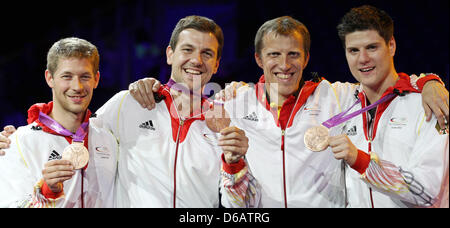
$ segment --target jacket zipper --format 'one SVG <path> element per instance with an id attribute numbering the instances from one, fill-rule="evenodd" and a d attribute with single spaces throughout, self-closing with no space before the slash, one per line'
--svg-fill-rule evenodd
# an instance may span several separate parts
<path id="1" fill-rule="evenodd" d="M 375 114 L 372 118 L 372 119 L 369 123 L 369 113 L 367 113 L 366 118 L 368 134 L 368 147 L 369 155 L 371 154 L 372 148 L 373 133 L 374 129 L 374 124 L 377 114 L 378 109 L 376 106 Z M 374 203 L 373 198 L 372 189 L 373 188 L 369 187 L 370 199 L 371 203 L 371 207 L 374 208 Z"/>
<path id="2" fill-rule="evenodd" d="M 282 142 L 281 146 L 283 161 L 283 179 L 284 197 L 284 203 L 286 209 L 287 207 L 287 197 L 286 180 L 286 176 L 285 159 L 285 129 L 283 129 L 281 130 Z"/>
<path id="3" fill-rule="evenodd" d="M 174 184 L 173 201 L 173 208 L 176 208 L 176 170 L 177 162 L 178 150 L 180 138 L 181 129 L 182 129 L 184 124 L 184 120 L 180 119 L 180 125 L 178 129 L 176 144 L 175 158 L 174 161 Z"/>

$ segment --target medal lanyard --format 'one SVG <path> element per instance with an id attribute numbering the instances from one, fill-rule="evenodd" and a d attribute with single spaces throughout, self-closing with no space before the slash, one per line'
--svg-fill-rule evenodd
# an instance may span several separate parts
<path id="1" fill-rule="evenodd" d="M 72 137 L 72 141 L 75 142 L 83 143 L 84 139 L 87 134 L 87 133 L 89 122 L 82 123 L 78 129 L 77 130 L 75 134 L 70 131 L 66 129 L 53 119 L 49 116 L 41 112 L 39 112 L 39 116 L 38 118 L 40 122 L 46 126 L 59 134 Z M 84 208 L 84 188 L 83 190 L 84 182 L 84 169 L 81 169 L 81 207 Z"/>
<path id="2" fill-rule="evenodd" d="M 202 98 L 215 105 L 219 105 L 222 106 L 225 104 L 222 102 L 213 100 L 205 95 L 202 95 L 190 90 L 186 87 L 181 84 L 177 83 L 172 79 L 170 79 L 166 85 L 170 88 L 168 89 L 174 89 L 180 92 L 185 94 L 189 94 L 194 96 Z M 201 113 L 191 117 L 192 118 L 196 117 L 197 116 L 202 115 L 208 111 L 205 111 Z"/>
<path id="3" fill-rule="evenodd" d="M 359 99 L 350 108 L 343 112 L 338 114 L 322 123 L 322 125 L 328 128 L 330 128 L 338 125 L 362 113 L 374 108 L 375 107 L 382 103 L 387 101 L 397 95 L 395 94 L 389 94 L 379 100 L 373 104 L 361 109 L 347 115 L 346 114 L 355 106 L 361 102 Z"/>
<path id="4" fill-rule="evenodd" d="M 40 122 L 57 133 L 62 135 L 64 136 L 68 136 L 72 137 L 74 142 L 84 142 L 84 139 L 87 133 L 89 122 L 82 123 L 78 129 L 77 130 L 75 134 L 70 131 L 66 129 L 57 122 L 47 115 L 41 112 L 39 112 L 39 116 L 38 118 Z"/>

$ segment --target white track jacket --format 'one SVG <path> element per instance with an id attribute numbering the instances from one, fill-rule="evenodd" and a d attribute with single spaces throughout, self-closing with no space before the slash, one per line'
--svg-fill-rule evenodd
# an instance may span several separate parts
<path id="1" fill-rule="evenodd" d="M 165 96 L 164 101 L 156 104 L 156 108 L 150 111 L 141 107 L 127 91 L 119 92 L 97 111 L 97 118 L 102 119 L 117 138 L 120 146 L 120 151 L 118 167 L 117 195 L 116 199 L 117 207 L 185 207 L 210 208 L 219 206 L 219 188 L 221 183 L 225 186 L 221 188 L 222 204 L 226 207 L 252 207 L 257 206 L 259 198 L 254 179 L 249 173 L 244 161 L 239 162 L 236 169 L 226 169 L 232 173 L 228 175 L 222 167 L 222 150 L 207 138 L 215 134 L 206 127 L 203 116 L 184 120 L 180 119 L 175 111 L 169 112 L 175 107 L 167 86 L 162 86 L 157 94 Z"/>
<path id="2" fill-rule="evenodd" d="M 350 101 L 356 89 L 355 85 L 348 83 L 337 83 L 331 84 L 326 80 L 316 83 L 307 80 L 296 99 L 293 95 L 284 103 L 278 119 L 277 108 L 272 109 L 265 98 L 264 83 L 264 75 L 255 87 L 250 87 L 245 91 L 237 93 L 236 99 L 226 102 L 225 108 L 232 118 L 232 123 L 239 128 L 244 129 L 249 140 L 249 150 L 246 156 L 250 169 L 260 185 L 262 193 L 261 202 L 261 207 L 345 207 L 345 188 L 343 163 L 335 159 L 330 149 L 320 152 L 312 152 L 305 147 L 303 136 L 307 129 L 319 125 L 326 120 L 341 112 L 343 108 L 348 106 L 347 101 L 340 101 L 340 97 Z M 330 135 L 336 135 L 341 133 L 342 125 L 330 129 Z"/>
<path id="3" fill-rule="evenodd" d="M 26 126 L 20 127 L 9 137 L 12 142 L 4 157 L 0 157 L 0 207 L 105 207 L 113 207 L 114 186 L 117 160 L 116 159 L 118 147 L 115 139 L 110 132 L 103 130 L 101 121 L 95 118 L 89 119 L 88 148 L 90 156 L 87 167 L 84 171 L 76 170 L 74 175 L 71 179 L 64 182 L 64 188 L 63 195 L 59 196 L 55 199 L 47 198 L 42 194 L 43 179 L 42 172 L 45 163 L 51 160 L 60 159 L 64 148 L 69 145 L 69 141 L 63 136 L 48 133 L 43 131 L 41 126 L 34 122 Z"/>
<path id="4" fill-rule="evenodd" d="M 448 130 L 439 130 L 435 116 L 430 122 L 427 122 L 421 103 L 421 95 L 417 93 L 405 93 L 405 96 L 396 96 L 392 101 L 378 105 L 372 126 L 369 125 L 369 116 L 365 113 L 350 120 L 346 123 L 347 134 L 352 141 L 359 150 L 356 169 L 348 169 L 347 176 L 349 207 L 448 207 L 449 194 L 448 189 L 449 178 L 448 173 L 449 139 Z M 413 90 L 403 81 L 408 80 L 406 75 L 400 73 L 400 79 L 395 86 L 388 89 L 384 95 L 392 93 L 394 89 L 400 92 Z M 365 95 L 362 91 L 359 95 L 362 104 L 355 106 L 352 111 L 367 107 Z"/>

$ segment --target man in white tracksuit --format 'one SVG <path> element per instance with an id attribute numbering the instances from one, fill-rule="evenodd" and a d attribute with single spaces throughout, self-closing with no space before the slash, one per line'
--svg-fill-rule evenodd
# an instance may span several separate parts
<path id="1" fill-rule="evenodd" d="M 66 38 L 55 43 L 49 51 L 45 77 L 48 84 L 52 89 L 53 101 L 47 104 L 35 104 L 28 110 L 28 121 L 29 125 L 21 127 L 10 136 L 11 142 L 10 148 L 5 150 L 5 155 L 0 158 L 0 207 L 113 207 L 114 187 L 116 171 L 118 145 L 112 134 L 102 128 L 102 121 L 91 117 L 91 112 L 87 109 L 92 97 L 93 91 L 97 86 L 99 81 L 98 67 L 99 63 L 99 55 L 95 46 L 84 40 L 76 38 Z M 75 170 L 70 162 L 61 159 L 64 149 L 74 142 L 74 138 L 63 134 L 40 120 L 40 113 L 50 116 L 57 124 L 74 134 L 83 123 L 88 123 L 88 133 L 82 137 L 85 146 L 89 152 L 89 161 L 85 167 Z"/>
<path id="2" fill-rule="evenodd" d="M 190 16 L 180 20 L 174 30 L 167 52 L 167 63 L 172 66 L 171 80 L 179 84 L 184 84 L 188 89 L 187 93 L 180 93 L 167 83 L 157 91 L 157 97 L 163 97 L 162 102 L 156 104 L 155 109 L 150 111 L 140 106 L 127 91 L 119 92 L 97 111 L 98 118 L 102 119 L 104 124 L 117 137 L 120 147 L 116 204 L 120 207 L 219 207 L 219 186 L 222 194 L 221 202 L 224 207 L 258 207 L 259 191 L 255 179 L 251 176 L 247 164 L 241 157 L 247 152 L 248 140 L 243 131 L 235 127 L 224 128 L 221 132 L 221 136 L 215 142 L 215 133 L 210 130 L 205 123 L 204 107 L 210 107 L 209 102 L 192 94 L 204 86 L 218 69 L 223 43 L 223 35 L 219 26 L 209 19 L 197 16 Z M 227 154 L 237 154 L 237 160 L 229 160 Z"/>
<path id="3" fill-rule="evenodd" d="M 361 84 L 358 95 L 353 101 L 360 100 L 360 104 L 354 107 L 352 111 L 359 110 L 391 94 L 396 95 L 368 112 L 349 120 L 346 124 L 347 134 L 331 137 L 330 145 L 337 158 L 345 160 L 352 169 L 348 169 L 346 177 L 348 192 L 349 207 L 448 207 L 448 185 L 449 181 L 448 158 L 449 143 L 448 128 L 442 130 L 435 117 L 429 122 L 425 121 L 424 109 L 420 106 L 421 94 L 410 93 L 415 90 L 409 83 L 409 77 L 405 74 L 396 72 L 393 62 L 393 58 L 396 48 L 396 43 L 393 34 L 393 21 L 385 12 L 371 6 L 362 6 L 350 10 L 342 19 L 341 23 L 338 27 L 339 35 L 344 45 L 348 64 L 353 75 Z"/>

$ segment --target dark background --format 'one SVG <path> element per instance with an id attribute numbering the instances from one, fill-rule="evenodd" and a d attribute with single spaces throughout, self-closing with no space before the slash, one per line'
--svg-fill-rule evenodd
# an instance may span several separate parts
<path id="1" fill-rule="evenodd" d="M 233 80 L 251 82 L 256 82 L 262 73 L 254 61 L 254 37 L 258 28 L 267 20 L 280 16 L 289 15 L 304 23 L 310 31 L 312 40 L 311 55 L 304 77 L 310 80 L 310 72 L 317 72 L 331 81 L 346 81 L 355 82 L 348 69 L 343 49 L 337 34 L 336 27 L 340 19 L 350 8 L 369 3 L 386 11 L 393 19 L 395 23 L 394 33 L 397 43 L 397 51 L 394 59 L 397 71 L 408 73 L 434 72 L 440 75 L 448 87 L 449 77 L 449 0 L 415 1 L 396 0 L 392 1 L 327 1 L 323 0 L 303 1 L 240 1 L 236 0 L 222 1 L 173 1 L 125 0 L 93 1 L 2 1 L 0 8 L 0 27 L 1 31 L 0 60 L 0 128 L 8 124 L 19 126 L 26 124 L 26 112 L 33 103 L 51 101 L 51 92 L 44 80 L 44 72 L 46 68 L 46 53 L 53 43 L 62 38 L 74 36 L 86 39 L 96 45 L 100 52 L 100 70 L 101 78 L 90 107 L 92 111 L 96 110 L 118 91 L 128 88 L 129 83 L 146 76 L 153 76 L 166 83 L 171 69 L 166 65 L 165 50 L 168 44 L 172 30 L 180 18 L 194 14 L 211 18 L 222 27 L 225 37 L 225 44 L 219 72 L 210 80 L 222 85 Z"/>

